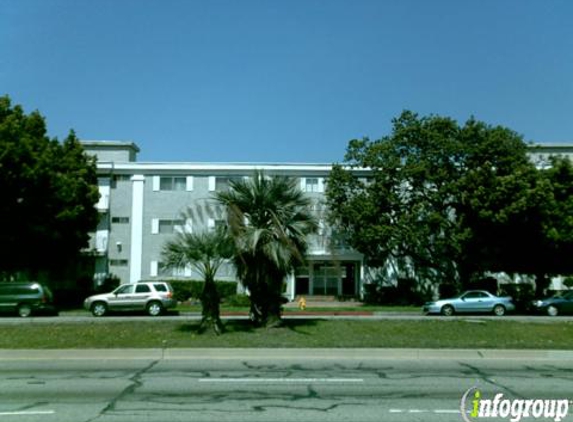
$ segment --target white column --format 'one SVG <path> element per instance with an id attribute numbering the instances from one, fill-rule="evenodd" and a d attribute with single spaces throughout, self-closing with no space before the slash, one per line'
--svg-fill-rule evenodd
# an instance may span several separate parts
<path id="1" fill-rule="evenodd" d="M 286 279 L 287 287 L 287 294 L 290 301 L 293 301 L 295 298 L 295 276 L 294 272 L 288 275 Z"/>
<path id="2" fill-rule="evenodd" d="M 211 193 L 212 192 L 216 190 L 216 177 L 214 176 L 209 176 L 208 181 L 208 189 Z"/>
<path id="3" fill-rule="evenodd" d="M 141 175 L 135 175 L 131 177 L 132 185 L 132 204 L 131 227 L 131 242 L 130 265 L 130 283 L 136 283 L 141 279 L 142 273 L 142 261 L 143 239 L 143 208 L 144 190 L 145 176 Z"/>
<path id="4" fill-rule="evenodd" d="M 153 191 L 159 191 L 160 189 L 160 176 L 153 176 L 152 179 L 152 187 Z"/>
<path id="5" fill-rule="evenodd" d="M 194 180 L 193 176 L 187 176 L 186 179 L 186 191 L 193 191 L 194 187 Z"/>
<path id="6" fill-rule="evenodd" d="M 318 192 L 320 193 L 324 193 L 324 186 L 325 186 L 324 182 L 324 178 L 318 178 Z"/>

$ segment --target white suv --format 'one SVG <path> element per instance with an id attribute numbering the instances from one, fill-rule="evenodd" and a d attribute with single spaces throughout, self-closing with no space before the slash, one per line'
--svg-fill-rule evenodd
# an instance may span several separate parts
<path id="1" fill-rule="evenodd" d="M 110 293 L 91 296 L 84 301 L 84 308 L 92 312 L 93 315 L 99 317 L 104 315 L 109 311 L 145 311 L 151 316 L 156 316 L 160 315 L 167 309 L 176 307 L 177 303 L 173 296 L 173 289 L 170 284 L 163 282 L 143 282 L 131 284 L 123 284 Z"/>

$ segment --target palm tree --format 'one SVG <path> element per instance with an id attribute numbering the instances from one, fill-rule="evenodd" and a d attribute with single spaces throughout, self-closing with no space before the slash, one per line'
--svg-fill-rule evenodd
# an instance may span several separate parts
<path id="1" fill-rule="evenodd" d="M 250 178 L 231 182 L 229 191 L 217 193 L 216 198 L 226 209 L 230 234 L 234 241 L 234 261 L 239 279 L 249 292 L 251 301 L 251 315 L 257 324 L 272 326 L 280 324 L 283 299 L 282 294 L 284 280 L 296 267 L 304 262 L 307 248 L 307 236 L 317 231 L 318 225 L 310 210 L 310 201 L 298 187 L 295 179 L 283 177 L 267 177 L 261 172 L 257 172 Z"/>
<path id="2" fill-rule="evenodd" d="M 213 328 L 216 334 L 220 334 L 224 330 L 220 317 L 220 297 L 216 289 L 215 278 L 217 271 L 226 260 L 232 257 L 233 251 L 233 244 L 226 230 L 221 227 L 216 230 L 197 233 L 179 233 L 164 245 L 162 252 L 162 258 L 166 267 L 179 268 L 190 265 L 198 271 L 204 279 L 204 285 L 200 300 L 202 305 L 202 319 L 199 331 L 203 331 L 209 327 Z"/>

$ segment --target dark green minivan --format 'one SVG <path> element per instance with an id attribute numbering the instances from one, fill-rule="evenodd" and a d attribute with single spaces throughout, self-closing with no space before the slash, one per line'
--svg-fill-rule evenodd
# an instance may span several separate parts
<path id="1" fill-rule="evenodd" d="M 21 317 L 28 317 L 34 314 L 44 314 L 57 315 L 57 311 L 54 305 L 54 298 L 52 293 L 47 286 L 36 282 L 9 282 L 7 283 L 0 283 L 0 313 L 15 313 Z"/>

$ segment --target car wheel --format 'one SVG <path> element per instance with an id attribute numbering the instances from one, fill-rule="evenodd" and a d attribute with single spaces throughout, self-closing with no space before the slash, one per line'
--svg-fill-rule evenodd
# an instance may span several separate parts
<path id="1" fill-rule="evenodd" d="M 32 313 L 32 309 L 30 305 L 26 304 L 21 304 L 20 306 L 19 304 L 17 311 L 19 316 L 25 318 L 25 317 L 29 317 Z"/>
<path id="2" fill-rule="evenodd" d="M 445 316 L 452 316 L 454 313 L 455 312 L 453 307 L 450 305 L 446 305 L 441 308 L 441 314 Z"/>
<path id="3" fill-rule="evenodd" d="M 163 307 L 160 302 L 154 301 L 148 304 L 146 308 L 147 309 L 147 313 L 151 316 L 158 316 L 162 314 L 163 312 Z"/>
<path id="4" fill-rule="evenodd" d="M 494 305 L 493 311 L 494 315 L 499 316 L 504 316 L 506 312 L 506 310 L 504 306 L 502 305 L 496 305 L 495 307 Z"/>
<path id="5" fill-rule="evenodd" d="M 547 307 L 547 314 L 550 316 L 557 316 L 559 313 L 558 307 L 551 305 Z"/>
<path id="6" fill-rule="evenodd" d="M 104 316 L 107 312 L 107 305 L 103 302 L 96 302 L 91 306 L 91 311 L 94 316 L 99 317 Z"/>

